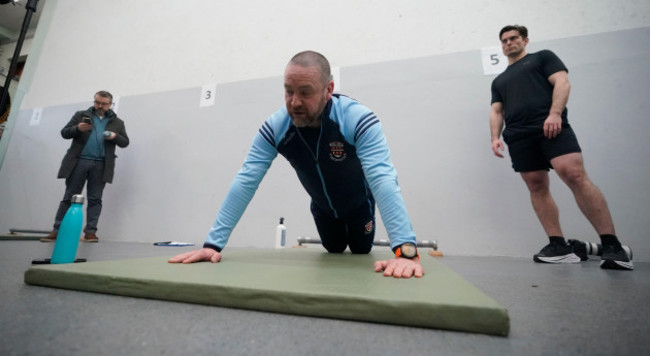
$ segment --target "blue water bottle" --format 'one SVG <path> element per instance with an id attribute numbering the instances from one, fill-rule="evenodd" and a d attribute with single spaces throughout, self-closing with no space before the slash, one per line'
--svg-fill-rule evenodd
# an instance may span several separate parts
<path id="1" fill-rule="evenodd" d="M 53 252 L 51 259 L 51 264 L 73 263 L 75 259 L 83 222 L 83 213 L 82 209 L 84 201 L 84 195 L 74 195 L 71 200 L 71 205 L 64 217 L 60 225 Z"/>

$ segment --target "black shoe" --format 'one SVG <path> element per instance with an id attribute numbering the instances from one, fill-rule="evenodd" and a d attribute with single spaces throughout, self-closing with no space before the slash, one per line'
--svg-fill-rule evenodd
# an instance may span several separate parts
<path id="1" fill-rule="evenodd" d="M 582 260 L 573 251 L 572 247 L 567 244 L 565 245 L 559 244 L 550 243 L 543 248 L 539 253 L 534 255 L 534 261 L 540 263 L 578 263 Z"/>
<path id="2" fill-rule="evenodd" d="M 600 267 L 604 269 L 634 270 L 633 265 L 627 254 L 620 244 L 615 245 L 604 245 L 603 250 L 602 259 Z"/>
<path id="3" fill-rule="evenodd" d="M 587 251 L 587 247 L 586 243 L 579 240 L 572 239 L 568 239 L 568 244 L 572 247 L 573 253 L 574 253 L 579 257 L 581 261 L 586 261 L 589 259 Z"/>

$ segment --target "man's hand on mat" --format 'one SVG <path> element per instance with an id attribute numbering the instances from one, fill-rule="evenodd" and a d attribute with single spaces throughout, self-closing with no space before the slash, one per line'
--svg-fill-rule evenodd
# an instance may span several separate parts
<path id="1" fill-rule="evenodd" d="M 409 278 L 412 276 L 419 278 L 423 276 L 424 270 L 417 260 L 413 260 L 404 258 L 396 258 L 391 260 L 377 261 L 374 264 L 375 271 L 379 272 L 383 271 L 384 276 L 388 277 L 403 278 Z"/>
<path id="2" fill-rule="evenodd" d="M 168 260 L 169 263 L 183 263 L 187 264 L 202 261 L 209 261 L 213 263 L 219 262 L 221 258 L 221 254 L 213 249 L 208 248 L 204 248 L 200 250 L 196 250 L 177 255 L 173 257 Z"/>

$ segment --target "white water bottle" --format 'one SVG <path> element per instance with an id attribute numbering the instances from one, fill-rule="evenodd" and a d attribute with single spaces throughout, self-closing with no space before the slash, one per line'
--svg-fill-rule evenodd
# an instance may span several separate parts
<path id="1" fill-rule="evenodd" d="M 280 216 L 279 224 L 276 228 L 275 241 L 274 248 L 276 249 L 280 249 L 285 247 L 286 241 L 286 227 L 283 223 L 285 218 L 281 217 Z"/>

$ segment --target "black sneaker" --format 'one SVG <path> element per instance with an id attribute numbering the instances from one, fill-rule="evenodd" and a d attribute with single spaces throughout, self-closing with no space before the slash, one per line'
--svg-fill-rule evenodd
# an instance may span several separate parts
<path id="1" fill-rule="evenodd" d="M 604 245 L 603 250 L 602 259 L 600 267 L 604 269 L 634 270 L 633 265 L 624 249 L 619 245 Z"/>
<path id="2" fill-rule="evenodd" d="M 586 261 L 589 259 L 587 251 L 587 247 L 586 243 L 579 240 L 572 239 L 568 239 L 568 244 L 572 247 L 573 253 L 577 255 L 580 259 L 582 261 Z"/>
<path id="3" fill-rule="evenodd" d="M 534 255 L 533 261 L 540 263 L 578 263 L 582 260 L 573 251 L 572 247 L 567 244 L 565 245 L 549 243 L 549 244 L 542 248 L 540 252 Z"/>

